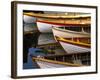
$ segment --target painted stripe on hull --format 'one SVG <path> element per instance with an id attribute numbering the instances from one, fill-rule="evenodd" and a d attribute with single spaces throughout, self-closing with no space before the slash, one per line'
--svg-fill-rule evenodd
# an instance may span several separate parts
<path id="1" fill-rule="evenodd" d="M 45 23 L 54 25 L 67 26 L 80 26 L 85 27 L 83 26 L 87 27 L 85 26 L 90 26 L 90 23 L 85 23 L 84 22 L 82 23 L 77 22 L 79 23 L 76 22 L 71 22 L 73 21 L 67 22 L 65 24 L 64 20 L 63 22 L 58 20 L 54 21 L 56 20 L 49 22 L 51 21 L 41 20 L 37 20 L 37 22 Z"/>

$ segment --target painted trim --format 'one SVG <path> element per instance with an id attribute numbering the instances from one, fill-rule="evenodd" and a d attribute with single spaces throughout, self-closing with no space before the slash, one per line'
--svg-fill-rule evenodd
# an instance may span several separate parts
<path id="1" fill-rule="evenodd" d="M 91 48 L 91 44 L 88 44 L 80 42 L 73 41 L 63 38 L 59 37 L 61 38 L 57 37 L 59 38 L 56 38 L 57 40 L 62 42 L 74 45 L 82 47 Z"/>
<path id="2" fill-rule="evenodd" d="M 33 60 L 46 62 L 50 63 L 63 65 L 68 66 L 76 67 L 85 66 L 83 65 L 77 64 L 66 62 L 56 61 L 48 59 L 40 58 L 33 58 Z"/>

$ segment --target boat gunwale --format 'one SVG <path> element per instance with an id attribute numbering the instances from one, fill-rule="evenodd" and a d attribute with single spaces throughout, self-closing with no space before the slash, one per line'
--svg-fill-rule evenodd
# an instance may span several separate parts
<path id="1" fill-rule="evenodd" d="M 59 37 L 55 36 L 58 42 L 60 43 L 60 41 L 65 43 L 70 44 L 77 46 L 88 48 L 91 48 L 91 44 L 88 44 L 80 42 L 73 41 L 64 39 L 64 38 Z"/>
<path id="2" fill-rule="evenodd" d="M 52 29 L 60 31 L 67 32 L 71 33 L 78 34 L 90 35 L 90 33 L 80 31 L 80 32 L 68 30 L 67 29 L 65 30 L 66 29 L 61 29 L 58 27 L 52 27 Z"/>
<path id="3" fill-rule="evenodd" d="M 68 66 L 76 67 L 85 66 L 85 65 L 73 63 L 66 62 L 56 61 L 48 59 L 41 58 L 37 58 L 33 57 L 32 59 L 36 61 L 42 61 L 51 63 L 56 64 L 58 64 Z"/>
<path id="4" fill-rule="evenodd" d="M 48 24 L 59 25 L 64 26 L 68 25 L 66 26 L 74 26 L 72 25 L 77 26 L 90 26 L 90 22 L 89 24 L 85 24 L 79 23 L 81 24 L 77 23 L 79 24 L 73 24 L 69 23 L 71 24 L 67 23 L 61 23 L 53 22 L 42 20 L 37 20 L 36 23 L 38 22 Z"/>

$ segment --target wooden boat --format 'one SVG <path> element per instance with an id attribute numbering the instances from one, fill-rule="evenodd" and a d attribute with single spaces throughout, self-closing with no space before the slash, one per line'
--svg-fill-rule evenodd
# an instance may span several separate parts
<path id="1" fill-rule="evenodd" d="M 69 13 L 67 16 L 66 13 L 63 13 L 63 14 L 59 12 L 60 13 L 51 13 L 53 12 L 49 13 L 51 12 L 37 13 L 29 12 L 25 12 L 23 13 L 24 17 L 24 22 L 30 23 L 36 21 L 38 29 L 39 29 L 39 31 L 43 33 L 52 32 L 51 28 L 53 27 L 51 26 L 57 26 L 55 27 L 70 25 L 76 25 L 76 26 L 80 24 L 84 26 L 85 25 L 86 25 L 90 24 L 91 20 L 89 19 L 91 19 L 90 14 L 84 14 L 80 13 L 82 14 Z M 37 20 L 37 22 L 35 18 L 39 18 Z"/>
<path id="2" fill-rule="evenodd" d="M 56 37 L 56 39 L 64 49 L 68 54 L 72 53 L 76 53 L 87 52 L 91 52 L 91 43 L 90 38 L 86 37 L 81 38 L 79 37 L 68 38 Z"/>
<path id="3" fill-rule="evenodd" d="M 86 13 L 72 13 L 70 12 L 66 14 L 66 12 L 61 13 L 63 12 L 48 12 L 44 11 L 46 12 L 40 13 L 28 12 L 24 12 L 23 15 L 31 16 L 32 17 L 45 18 L 50 18 L 54 19 L 57 18 L 55 19 L 64 18 L 62 19 L 66 18 L 64 19 L 68 18 L 67 19 L 73 18 L 71 19 L 76 18 L 85 18 L 90 17 L 90 14 Z"/>
<path id="4" fill-rule="evenodd" d="M 52 19 L 42 18 L 38 18 L 36 22 L 37 24 L 38 30 L 42 33 L 52 32 L 52 26 L 56 27 L 60 27 L 63 26 L 63 27 L 67 26 L 65 27 L 70 26 L 89 26 L 91 22 L 89 17 L 89 21 L 86 17 L 86 19 L 73 19 L 75 20 L 71 19 Z"/>
<path id="5" fill-rule="evenodd" d="M 90 26 L 83 26 L 85 27 L 81 26 L 67 26 L 65 27 L 52 27 L 52 29 L 54 37 L 56 36 L 60 37 L 69 38 L 80 37 L 81 38 L 86 37 L 90 37 L 91 36 L 90 31 Z M 56 38 L 55 37 L 55 39 L 56 39 Z"/>
<path id="6" fill-rule="evenodd" d="M 39 68 L 55 68 L 68 67 L 68 66 L 72 67 L 75 66 L 73 67 L 83 66 L 81 65 L 68 63 L 66 62 L 67 63 L 58 61 L 51 60 L 40 58 L 34 58 L 39 66 L 41 67 Z"/>
<path id="7" fill-rule="evenodd" d="M 60 27 L 60 25 L 56 25 L 45 23 L 39 21 L 35 22 L 37 23 L 37 27 L 39 31 L 39 32 L 44 33 L 52 33 L 52 26 L 59 27 Z"/>
<path id="8" fill-rule="evenodd" d="M 68 55 L 53 55 L 38 57 L 33 57 L 33 61 L 36 61 L 40 68 L 56 68 L 69 67 L 76 67 L 89 66 L 90 64 L 90 53 L 83 53 L 82 55 L 78 54 L 74 54 L 70 55 L 66 54 Z"/>

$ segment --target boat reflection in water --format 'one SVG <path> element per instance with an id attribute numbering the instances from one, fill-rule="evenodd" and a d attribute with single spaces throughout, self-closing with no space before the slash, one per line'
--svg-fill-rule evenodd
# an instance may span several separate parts
<path id="1" fill-rule="evenodd" d="M 50 44 L 51 43 L 56 43 L 56 41 L 55 41 L 52 33 L 43 33 L 39 35 L 38 40 L 38 45 Z"/>
<path id="2" fill-rule="evenodd" d="M 36 25 L 37 24 L 32 23 L 34 24 L 26 24 L 26 23 L 22 26 L 24 27 L 23 31 L 24 29 L 23 40 L 23 62 L 26 63 L 27 61 L 28 48 L 30 48 L 34 43 L 34 47 L 36 47 L 36 46 L 38 42 L 37 42 L 39 34 L 39 33 L 36 32 L 36 28 L 37 30 Z"/>
<path id="3" fill-rule="evenodd" d="M 35 57 L 39 55 L 39 56 L 42 55 L 42 56 L 44 55 L 51 54 L 49 55 L 57 53 L 59 53 L 55 50 L 57 50 L 63 54 L 64 53 L 66 52 L 62 49 L 62 51 L 59 46 L 60 45 L 56 45 L 55 47 L 56 41 L 54 39 L 53 34 L 51 33 L 44 34 L 46 33 L 40 34 L 40 33 L 33 30 L 25 32 L 23 39 L 23 61 L 24 65 L 23 63 L 23 69 L 30 69 L 41 68 L 37 65 L 36 61 L 34 61 L 32 60 L 32 56 L 36 56 Z M 28 24 L 27 26 L 29 27 Z M 57 48 L 58 46 L 58 50 Z"/>

